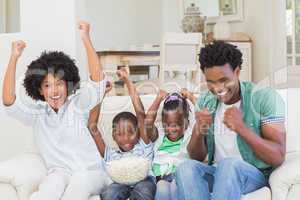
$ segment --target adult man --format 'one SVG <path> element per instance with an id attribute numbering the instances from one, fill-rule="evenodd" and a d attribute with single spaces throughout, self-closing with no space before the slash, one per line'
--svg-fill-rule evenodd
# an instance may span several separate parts
<path id="1" fill-rule="evenodd" d="M 200 58 L 201 69 L 205 76 L 209 91 L 199 97 L 197 101 L 196 124 L 193 129 L 192 137 L 188 147 L 188 151 L 192 160 L 183 163 L 177 170 L 176 175 L 179 195 L 179 199 L 191 200 L 195 199 L 200 200 L 212 199 L 217 200 L 240 200 L 242 195 L 256 190 L 268 184 L 268 177 L 274 168 L 278 166 L 284 161 L 285 151 L 284 104 L 282 100 L 275 90 L 270 88 L 258 89 L 253 83 L 240 81 L 239 78 L 242 62 L 242 53 L 233 45 L 221 41 L 217 41 L 207 45 L 201 49 Z M 208 154 L 208 165 L 201 162 L 205 159 Z"/>

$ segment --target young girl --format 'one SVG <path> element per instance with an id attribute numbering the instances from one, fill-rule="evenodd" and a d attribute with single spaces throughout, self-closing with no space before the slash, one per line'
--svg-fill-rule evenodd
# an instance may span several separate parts
<path id="1" fill-rule="evenodd" d="M 102 99 L 105 91 L 106 83 L 98 57 L 92 45 L 89 34 L 90 26 L 85 22 L 79 22 L 79 29 L 87 54 L 89 66 L 90 78 L 89 82 L 79 90 L 79 76 L 78 69 L 73 60 L 62 52 L 45 52 L 37 59 L 31 62 L 26 71 L 23 85 L 25 86 L 26 92 L 35 102 L 31 104 L 26 103 L 22 100 L 20 95 L 16 95 L 15 76 L 17 62 L 25 47 L 25 42 L 21 41 L 14 42 L 12 45 L 12 52 L 5 76 L 3 86 L 3 102 L 6 107 L 7 113 L 25 124 L 33 127 L 36 142 L 40 153 L 46 165 L 48 172 L 46 176 L 41 182 L 37 191 L 31 196 L 31 200 L 87 200 L 91 194 L 99 194 L 103 186 L 107 185 L 109 180 L 103 171 L 101 165 L 101 158 L 98 153 L 96 147 L 87 127 L 88 116 L 91 109 L 99 103 Z"/>
<path id="2" fill-rule="evenodd" d="M 156 177 L 157 185 L 157 189 L 155 199 L 159 200 L 164 199 L 172 200 L 177 199 L 176 192 L 177 192 L 174 174 L 178 165 L 186 159 L 188 158 L 187 147 L 192 131 L 189 125 L 189 113 L 190 109 L 186 98 L 189 98 L 193 102 L 195 101 L 187 90 L 182 90 L 182 94 L 176 93 L 169 95 L 164 91 L 161 90 L 154 101 L 152 105 L 149 109 L 146 116 L 146 125 L 149 130 L 146 132 L 152 133 L 152 139 L 156 140 L 154 150 L 154 158 L 152 168 L 153 172 Z M 157 129 L 154 124 L 160 104 L 164 99 L 162 114 L 162 119 L 163 129 Z"/>
<path id="3" fill-rule="evenodd" d="M 119 148 L 112 148 L 106 145 L 103 139 L 100 131 L 96 126 L 100 112 L 100 105 L 94 108 L 90 115 L 89 126 L 94 139 L 100 153 L 103 157 L 109 172 L 109 166 L 116 162 L 119 165 L 125 159 L 131 158 L 131 162 L 138 162 L 142 157 L 146 161 L 140 164 L 147 166 L 146 171 L 151 164 L 153 157 L 153 144 L 151 141 L 145 128 L 145 114 L 144 109 L 133 83 L 129 80 L 127 71 L 123 68 L 116 72 L 120 79 L 124 82 L 128 89 L 135 112 L 136 116 L 130 112 L 122 112 L 114 116 L 112 128 L 113 128 L 112 135 Z M 128 180 L 119 181 L 112 178 L 115 181 L 111 184 L 102 192 L 101 197 L 102 200 L 116 200 L 137 199 L 150 200 L 154 199 L 156 187 L 154 178 L 147 175 L 134 183 L 127 183 Z M 134 169 L 130 173 L 134 174 L 138 170 Z M 134 163 L 128 163 L 129 165 Z"/>

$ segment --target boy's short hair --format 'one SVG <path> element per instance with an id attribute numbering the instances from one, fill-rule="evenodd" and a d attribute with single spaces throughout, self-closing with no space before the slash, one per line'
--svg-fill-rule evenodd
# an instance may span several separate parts
<path id="1" fill-rule="evenodd" d="M 45 101 L 44 97 L 41 95 L 39 90 L 44 79 L 49 73 L 60 78 L 65 81 L 67 85 L 68 95 L 74 93 L 80 86 L 80 81 L 79 72 L 74 60 L 69 57 L 69 56 L 62 52 L 57 51 L 53 51 L 47 52 L 45 51 L 35 60 L 31 62 L 27 69 L 23 83 L 24 86 L 28 95 L 35 100 L 40 100 Z"/>
<path id="2" fill-rule="evenodd" d="M 122 120 L 126 120 L 131 122 L 134 126 L 136 129 L 138 125 L 138 122 L 136 117 L 133 113 L 129 112 L 123 112 L 119 113 L 114 117 L 112 123 L 114 129 L 114 126 Z"/>
<path id="3" fill-rule="evenodd" d="M 228 63 L 231 67 L 234 71 L 238 66 L 241 70 L 242 61 L 243 62 L 242 58 L 242 54 L 240 50 L 235 46 L 231 44 L 227 43 L 223 41 L 213 41 L 215 42 L 206 45 L 201 49 L 199 58 L 201 70 L 204 71 L 205 68 L 210 68 L 216 66 L 222 66 Z"/>

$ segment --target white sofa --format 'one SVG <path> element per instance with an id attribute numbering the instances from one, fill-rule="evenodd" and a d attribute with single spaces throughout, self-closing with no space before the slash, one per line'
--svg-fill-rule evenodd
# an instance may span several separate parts
<path id="1" fill-rule="evenodd" d="M 300 149 L 298 144 L 300 141 L 300 136 L 297 131 L 300 130 L 300 120 L 297 119 L 300 115 L 300 111 L 297 107 L 297 102 L 300 98 L 300 89 L 289 89 L 279 91 L 287 103 L 287 150 L 286 161 L 278 168 L 273 172 L 270 178 L 270 182 L 271 190 L 266 187 L 249 194 L 243 197 L 243 200 L 300 200 Z M 28 200 L 30 195 L 37 187 L 41 179 L 45 176 L 46 170 L 42 160 L 36 150 L 31 150 L 9 160 L 0 163 L 0 200 Z M 99 125 L 106 134 L 105 136 L 105 140 L 113 145 L 114 145 L 110 136 L 111 122 L 112 117 L 118 112 L 132 109 L 129 97 L 123 96 L 111 96 L 105 98 L 103 105 L 101 121 Z M 153 100 L 154 96 L 146 95 L 141 97 L 146 109 L 149 107 Z M 100 198 L 98 196 L 94 196 L 89 199 L 92 200 L 96 200 Z"/>

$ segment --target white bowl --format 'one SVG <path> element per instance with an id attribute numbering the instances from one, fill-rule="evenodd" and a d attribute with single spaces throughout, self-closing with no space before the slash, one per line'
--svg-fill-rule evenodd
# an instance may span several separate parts
<path id="1" fill-rule="evenodd" d="M 115 182 L 122 184 L 131 185 L 145 179 L 148 175 L 150 167 L 150 162 L 149 160 L 142 157 L 137 157 L 129 156 L 131 157 L 126 157 L 106 163 L 106 168 L 107 172 L 110 176 L 111 179 Z"/>

